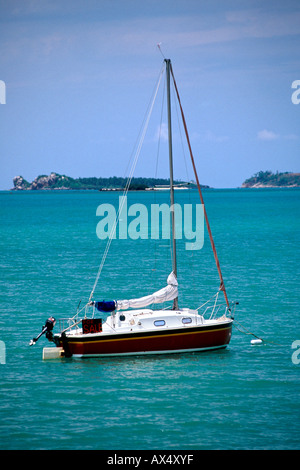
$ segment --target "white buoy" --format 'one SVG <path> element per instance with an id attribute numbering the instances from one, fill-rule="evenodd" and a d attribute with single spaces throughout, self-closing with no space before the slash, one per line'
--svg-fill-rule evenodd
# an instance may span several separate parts
<path id="1" fill-rule="evenodd" d="M 253 339 L 252 341 L 251 339 L 251 344 L 254 345 L 260 344 L 264 341 L 261 339 Z"/>
<path id="2" fill-rule="evenodd" d="M 43 348 L 43 360 L 56 359 L 63 357 L 63 348 L 61 347 L 51 347 L 49 348 Z"/>

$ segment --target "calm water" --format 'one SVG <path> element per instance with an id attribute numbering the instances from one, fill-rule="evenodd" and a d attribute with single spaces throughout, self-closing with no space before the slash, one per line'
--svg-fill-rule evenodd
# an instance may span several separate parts
<path id="1" fill-rule="evenodd" d="M 227 350 L 215 352 L 152 357 L 42 361 L 42 349 L 49 344 L 43 336 L 33 348 L 28 346 L 29 340 L 38 334 L 48 316 L 65 317 L 75 313 L 79 301 L 85 302 L 91 291 L 106 242 L 98 239 L 96 235 L 98 205 L 108 201 L 117 205 L 119 193 L 77 192 L 50 192 L 0 193 L 1 251 L 1 293 L 0 340 L 5 343 L 6 361 L 0 367 L 0 449 L 108 449 L 118 450 L 191 449 L 300 449 L 300 407 L 299 402 L 300 366 L 292 362 L 292 343 L 300 338 L 299 324 L 300 290 L 299 285 L 300 189 L 285 190 L 206 190 L 204 195 L 229 297 L 240 302 L 236 320 L 250 331 L 268 341 L 259 347 L 250 345 L 251 337 L 234 328 L 232 340 Z M 117 240 L 113 242 L 97 288 L 99 299 L 144 295 L 163 286 L 170 271 L 170 251 L 167 240 Z M 204 246 L 200 251 L 186 251 L 183 244 L 178 243 L 179 263 L 180 302 L 196 308 L 208 297 L 214 294 L 218 286 L 218 278 L 206 232 Z M 164 201 L 165 194 L 138 192 L 129 194 L 129 203 L 141 202 L 147 205 Z M 179 201 L 185 203 L 196 201 L 197 192 L 178 192 Z"/>

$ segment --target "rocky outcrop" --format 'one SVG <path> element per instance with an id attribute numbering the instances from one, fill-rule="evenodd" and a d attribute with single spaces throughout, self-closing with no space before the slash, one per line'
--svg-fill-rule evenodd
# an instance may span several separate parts
<path id="1" fill-rule="evenodd" d="M 46 189 L 50 189 L 54 187 L 59 179 L 59 175 L 55 173 L 51 173 L 49 176 L 43 175 L 37 177 L 31 184 L 29 189 L 36 190 Z"/>
<path id="2" fill-rule="evenodd" d="M 21 176 L 17 176 L 13 178 L 14 188 L 12 189 L 17 190 L 24 190 L 29 189 L 30 183 L 27 181 Z"/>
<path id="3" fill-rule="evenodd" d="M 14 186 L 13 190 L 36 190 L 59 189 L 69 189 L 68 185 L 69 179 L 68 177 L 52 172 L 49 176 L 45 175 L 41 175 L 36 178 L 30 183 L 21 176 L 16 176 L 13 180 Z M 66 186 L 63 184 L 66 183 Z"/>

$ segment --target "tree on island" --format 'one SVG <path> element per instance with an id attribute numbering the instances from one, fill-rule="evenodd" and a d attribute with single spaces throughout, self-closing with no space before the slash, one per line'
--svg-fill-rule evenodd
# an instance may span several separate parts
<path id="1" fill-rule="evenodd" d="M 260 171 L 256 173 L 250 178 L 246 179 L 241 187 L 254 187 L 265 186 L 286 187 L 293 187 L 300 186 L 300 173 L 282 172 L 278 172 L 274 173 L 268 170 L 266 171 Z"/>

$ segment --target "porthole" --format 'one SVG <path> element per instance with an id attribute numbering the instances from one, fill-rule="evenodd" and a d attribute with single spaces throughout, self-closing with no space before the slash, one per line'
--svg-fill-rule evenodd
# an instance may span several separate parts
<path id="1" fill-rule="evenodd" d="M 192 319 L 189 317 L 185 317 L 187 318 L 183 318 L 182 321 L 183 324 L 187 324 L 192 323 Z"/>
<path id="2" fill-rule="evenodd" d="M 165 325 L 165 321 L 163 320 L 156 320 L 155 322 L 154 320 L 154 325 L 157 326 L 163 326 Z"/>

